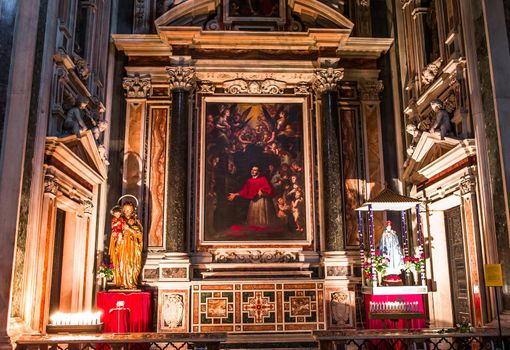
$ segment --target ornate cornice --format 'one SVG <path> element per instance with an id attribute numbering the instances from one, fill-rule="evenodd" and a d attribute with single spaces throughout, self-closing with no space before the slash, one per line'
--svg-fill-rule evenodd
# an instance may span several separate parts
<path id="1" fill-rule="evenodd" d="M 171 90 L 184 90 L 188 91 L 194 89 L 196 85 L 196 72 L 194 67 L 185 67 L 179 66 L 177 67 L 166 67 L 166 71 L 169 77 L 169 82 Z"/>
<path id="2" fill-rule="evenodd" d="M 337 85 L 339 81 L 343 79 L 344 73 L 344 68 L 334 68 L 330 67 L 328 68 L 322 68 L 314 70 L 313 86 L 314 90 L 318 93 L 322 93 L 328 91 L 333 91 L 337 89 Z"/>
<path id="3" fill-rule="evenodd" d="M 379 97 L 384 88 L 383 82 L 380 80 L 363 80 L 358 83 L 358 89 L 360 97 L 360 100 L 369 101 L 379 101 Z"/>
<path id="4" fill-rule="evenodd" d="M 279 94 L 283 94 L 286 84 L 285 82 L 272 79 L 257 80 L 233 79 L 235 80 L 225 81 L 223 85 L 225 93 L 232 94 L 242 94 L 246 93 L 253 94 L 268 94 L 272 95 Z"/>
<path id="5" fill-rule="evenodd" d="M 147 76 L 141 76 L 135 75 L 133 76 L 128 76 L 123 79 L 123 88 L 126 90 L 124 95 L 128 98 L 147 98 L 151 87 L 151 78 Z"/>

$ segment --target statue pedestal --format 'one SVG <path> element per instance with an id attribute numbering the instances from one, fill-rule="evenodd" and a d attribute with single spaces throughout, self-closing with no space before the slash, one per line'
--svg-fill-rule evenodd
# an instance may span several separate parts
<path id="1" fill-rule="evenodd" d="M 124 333 L 129 332 L 151 332 L 152 318 L 151 292 L 142 292 L 137 290 L 135 291 L 123 291 L 97 292 L 97 308 L 102 311 L 101 322 L 104 322 L 104 332 Z M 124 302 L 122 307 L 118 306 L 118 302 Z"/>

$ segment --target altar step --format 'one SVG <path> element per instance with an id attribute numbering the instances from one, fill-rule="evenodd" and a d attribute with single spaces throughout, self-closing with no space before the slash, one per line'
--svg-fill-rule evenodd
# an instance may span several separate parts
<path id="1" fill-rule="evenodd" d="M 228 335 L 226 342 L 222 344 L 225 349 L 240 350 L 278 349 L 283 350 L 317 350 L 318 347 L 311 334 L 282 334 L 274 333 L 272 334 L 256 334 Z"/>

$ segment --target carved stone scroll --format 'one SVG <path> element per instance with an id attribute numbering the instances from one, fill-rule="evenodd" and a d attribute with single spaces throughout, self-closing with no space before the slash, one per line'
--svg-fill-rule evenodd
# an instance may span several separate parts
<path id="1" fill-rule="evenodd" d="M 276 250 L 274 251 L 248 250 L 246 251 L 216 251 L 212 253 L 213 257 L 213 262 L 218 263 L 281 263 L 298 262 L 298 252 L 292 252 Z"/>

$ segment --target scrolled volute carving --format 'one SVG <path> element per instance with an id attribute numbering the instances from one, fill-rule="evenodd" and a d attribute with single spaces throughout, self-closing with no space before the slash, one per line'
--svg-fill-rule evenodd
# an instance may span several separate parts
<path id="1" fill-rule="evenodd" d="M 322 68 L 314 70 L 313 86 L 314 90 L 318 93 L 323 93 L 327 91 L 333 91 L 337 89 L 337 85 L 339 81 L 343 79 L 344 73 L 344 68 L 334 68 L 330 67 L 328 68 Z"/>
<path id="2" fill-rule="evenodd" d="M 358 83 L 358 89 L 361 100 L 370 101 L 379 101 L 380 94 L 384 88 L 383 82 L 380 80 L 363 80 Z"/>
<path id="3" fill-rule="evenodd" d="M 217 251 L 212 253 L 213 262 L 218 263 L 289 263 L 298 261 L 298 252 L 288 252 L 276 250 L 274 251 L 267 251 L 255 250 L 253 251 L 246 251 L 242 252 L 232 251 Z"/>
<path id="4" fill-rule="evenodd" d="M 427 65 L 425 69 L 422 71 L 421 80 L 424 85 L 428 85 L 433 82 L 439 72 L 441 65 L 442 62 L 441 57 L 433 62 Z"/>
<path id="5" fill-rule="evenodd" d="M 283 94 L 286 84 L 285 82 L 272 79 L 258 80 L 233 79 L 235 80 L 224 81 L 223 85 L 225 93 L 232 94 L 271 94 L 269 95 Z"/>
<path id="6" fill-rule="evenodd" d="M 166 71 L 169 76 L 169 82 L 171 90 L 184 90 L 188 91 L 194 89 L 196 85 L 196 72 L 194 67 L 186 67 L 178 66 L 176 67 L 167 67 Z"/>
<path id="7" fill-rule="evenodd" d="M 52 196 L 56 196 L 58 192 L 59 188 L 59 185 L 56 177 L 54 173 L 50 171 L 46 171 L 45 175 L 44 176 L 44 193 Z"/>
<path id="8" fill-rule="evenodd" d="M 75 65 L 75 70 L 79 77 L 82 81 L 86 80 L 90 76 L 91 72 L 88 64 L 86 60 L 80 56 L 74 53 L 73 52 L 72 58 L 71 56 L 73 62 Z"/>
<path id="9" fill-rule="evenodd" d="M 86 198 L 81 201 L 81 204 L 83 211 L 84 214 L 89 216 L 92 215 L 94 206 L 94 204 L 91 198 Z"/>
<path id="10" fill-rule="evenodd" d="M 476 180 L 474 176 L 469 174 L 462 177 L 459 184 L 459 187 L 461 195 L 465 195 L 470 193 L 474 193 L 476 189 Z"/>
<path id="11" fill-rule="evenodd" d="M 135 76 L 128 76 L 123 79 L 123 87 L 125 90 L 125 96 L 128 98 L 147 98 L 151 87 L 151 77 L 145 76 L 133 75 Z"/>

